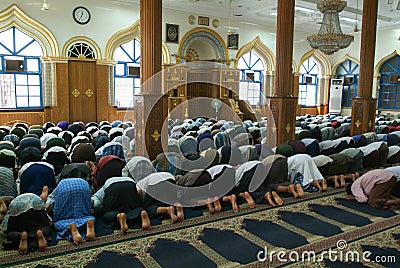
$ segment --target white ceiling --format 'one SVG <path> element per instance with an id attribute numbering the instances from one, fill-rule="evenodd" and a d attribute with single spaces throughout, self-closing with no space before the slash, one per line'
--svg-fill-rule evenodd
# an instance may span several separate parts
<path id="1" fill-rule="evenodd" d="M 231 9 L 231 20 L 236 20 L 243 23 L 252 23 L 261 25 L 276 26 L 276 16 L 270 14 L 277 11 L 277 0 L 232 0 Z M 163 7 L 167 8 L 205 16 L 229 18 L 229 4 L 228 0 L 163 0 Z M 295 29 L 308 32 L 313 33 L 319 30 L 322 15 L 316 7 L 316 4 L 321 0 L 296 0 L 295 2 L 297 7 L 302 7 L 314 10 L 314 12 L 310 13 L 297 10 L 295 17 Z M 400 28 L 400 0 L 379 0 L 378 15 L 378 29 L 389 28 Z M 346 9 L 340 13 L 340 16 L 355 20 L 357 15 L 358 21 L 358 27 L 361 28 L 362 10 L 363 0 L 348 0 Z M 355 26 L 355 21 L 346 21 L 341 19 L 342 32 L 347 33 L 352 32 Z M 139 0 L 108 0 L 108 1 L 124 3 L 139 3 Z"/>

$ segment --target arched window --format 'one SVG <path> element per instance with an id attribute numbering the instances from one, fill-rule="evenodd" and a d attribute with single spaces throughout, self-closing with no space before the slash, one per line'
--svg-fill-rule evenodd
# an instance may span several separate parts
<path id="1" fill-rule="evenodd" d="M 88 58 L 93 59 L 96 57 L 94 51 L 88 44 L 81 42 L 77 43 L 76 43 L 71 46 L 68 51 L 68 57 L 73 58 Z"/>
<path id="2" fill-rule="evenodd" d="M 254 52 L 250 52 L 243 55 L 239 60 L 238 64 L 238 68 L 240 71 L 240 82 L 239 95 L 241 99 L 248 100 L 251 105 L 254 106 L 260 105 L 261 101 L 262 87 L 264 64 L 261 58 Z"/>
<path id="3" fill-rule="evenodd" d="M 400 108 L 400 58 L 399 54 L 384 62 L 380 70 L 380 88 L 378 96 L 378 108 L 385 109 L 392 109 L 399 110 Z M 396 99 L 399 98 L 399 100 Z"/>
<path id="4" fill-rule="evenodd" d="M 349 59 L 338 65 L 336 72 L 337 78 L 343 78 L 342 103 L 342 107 L 352 107 L 352 99 L 356 97 L 358 92 L 359 65 L 355 62 Z"/>
<path id="5" fill-rule="evenodd" d="M 302 63 L 300 70 L 301 75 L 299 85 L 299 94 L 298 101 L 299 105 L 310 106 L 315 106 L 316 104 L 317 93 L 318 85 L 318 77 L 320 70 L 319 66 L 311 57 Z"/>
<path id="6" fill-rule="evenodd" d="M 115 79 L 115 106 L 122 108 L 133 108 L 133 95 L 140 93 L 140 42 L 136 38 L 133 40 L 128 42 L 121 45 L 116 49 L 114 54 L 114 58 L 117 62 L 114 73 Z"/>
<path id="7" fill-rule="evenodd" d="M 36 40 L 14 27 L 7 30 L 0 32 L 0 109 L 19 109 L 42 108 L 41 67 L 41 61 L 40 57 L 43 56 L 43 50 Z"/>

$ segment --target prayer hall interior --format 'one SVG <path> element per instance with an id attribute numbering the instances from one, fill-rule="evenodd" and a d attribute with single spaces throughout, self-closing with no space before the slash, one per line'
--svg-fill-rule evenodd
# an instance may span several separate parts
<path id="1" fill-rule="evenodd" d="M 312 248 L 326 267 L 337 267 L 350 261 L 341 259 L 339 264 L 323 257 L 322 250 L 339 247 L 338 241 L 349 242 L 348 248 L 361 252 L 370 250 L 374 256 L 400 257 L 399 206 L 384 203 L 385 210 L 347 199 L 345 185 L 374 170 L 390 168 L 396 176 L 389 194 L 400 198 L 400 169 L 396 168 L 400 161 L 400 2 L 394 0 L 110 0 L 0 0 L 0 202 L 1 217 L 0 242 L 0 266 L 23 267 L 102 267 L 114 263 L 122 267 L 250 266 L 260 264 L 260 254 L 264 248 L 303 251 Z M 57 224 L 34 233 L 35 245 L 31 247 L 30 232 L 19 233 L 15 241 L 10 240 L 11 217 L 20 215 L 9 207 L 20 194 L 33 193 L 40 197 L 33 206 L 57 222 L 52 213 L 66 178 L 82 178 L 84 172 L 87 179 L 90 214 L 81 226 L 76 220 L 65 227 L 72 237 L 64 237 Z M 187 197 L 171 203 L 146 194 L 146 190 L 161 182 L 174 181 L 174 185 L 190 187 L 199 186 L 200 180 L 217 181 L 218 176 L 227 178 L 230 173 L 236 180 L 233 188 L 217 194 L 211 185 L 207 190 L 213 194 L 195 205 Z M 144 208 L 130 223 L 131 214 L 124 211 L 114 215 L 114 230 L 106 227 L 108 218 L 98 213 L 113 185 L 125 183 L 126 192 L 131 181 Z M 55 183 L 47 182 L 34 190 L 28 190 L 28 169 L 34 164 L 40 174 L 49 166 Z M 10 169 L 15 194 L 7 194 L 5 179 Z M 77 175 L 65 167 L 76 163 L 84 165 Z M 270 257 L 269 266 L 283 265 L 274 255 Z M 252 188 L 251 183 L 261 176 L 264 181 Z M 383 237 L 390 237 L 383 245 L 378 242 Z M 183 251 L 188 253 L 180 259 L 175 257 Z M 113 175 L 111 162 L 119 171 Z M 352 261 L 365 265 L 366 260 Z"/>

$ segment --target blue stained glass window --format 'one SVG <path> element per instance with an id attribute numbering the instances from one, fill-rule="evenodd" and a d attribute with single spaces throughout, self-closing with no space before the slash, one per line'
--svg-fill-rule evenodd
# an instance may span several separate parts
<path id="1" fill-rule="evenodd" d="M 359 65 L 355 62 L 349 59 L 340 64 L 337 68 L 336 71 L 337 78 L 343 78 L 344 80 L 342 94 L 342 107 L 352 108 L 352 99 L 357 97 L 358 91 L 359 69 Z"/>
<path id="2" fill-rule="evenodd" d="M 247 53 L 240 58 L 238 64 L 238 69 L 240 69 L 240 80 L 239 95 L 241 99 L 249 100 L 250 105 L 255 106 L 260 105 L 261 101 L 262 93 L 263 77 L 264 63 L 260 57 L 255 52 L 251 51 L 252 52 Z"/>
<path id="3" fill-rule="evenodd" d="M 315 106 L 317 99 L 318 80 L 318 76 L 320 72 L 320 67 L 311 57 L 302 63 L 300 70 L 301 75 L 299 83 L 299 92 L 298 101 L 299 105 L 308 106 Z"/>
<path id="4" fill-rule="evenodd" d="M 114 58 L 117 62 L 114 71 L 114 79 L 115 105 L 120 108 L 132 108 L 133 106 L 134 94 L 140 93 L 140 43 L 136 38 L 132 40 L 119 46 L 116 50 L 114 54 Z"/>
<path id="5" fill-rule="evenodd" d="M 380 70 L 380 88 L 378 94 L 378 108 L 383 109 L 400 110 L 400 55 L 395 55 L 395 56 L 387 60 L 382 66 Z M 397 100 L 397 96 L 399 96 L 399 103 Z"/>
<path id="6" fill-rule="evenodd" d="M 43 51 L 40 45 L 35 39 L 14 27 L 8 29 L 0 32 L 0 109 L 22 109 L 43 108 L 42 95 L 42 78 L 41 61 L 40 57 L 43 56 Z"/>

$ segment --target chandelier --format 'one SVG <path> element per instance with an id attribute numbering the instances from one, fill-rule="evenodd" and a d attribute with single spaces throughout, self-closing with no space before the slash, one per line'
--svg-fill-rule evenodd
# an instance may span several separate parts
<path id="1" fill-rule="evenodd" d="M 325 0 L 317 3 L 317 7 L 323 14 L 323 18 L 320 29 L 318 34 L 311 35 L 306 38 L 312 48 L 318 49 L 324 53 L 330 55 L 339 50 L 347 47 L 354 41 L 354 37 L 351 35 L 343 34 L 341 28 L 339 18 L 339 13 L 345 8 L 347 4 L 345 1 L 335 0 Z"/>

